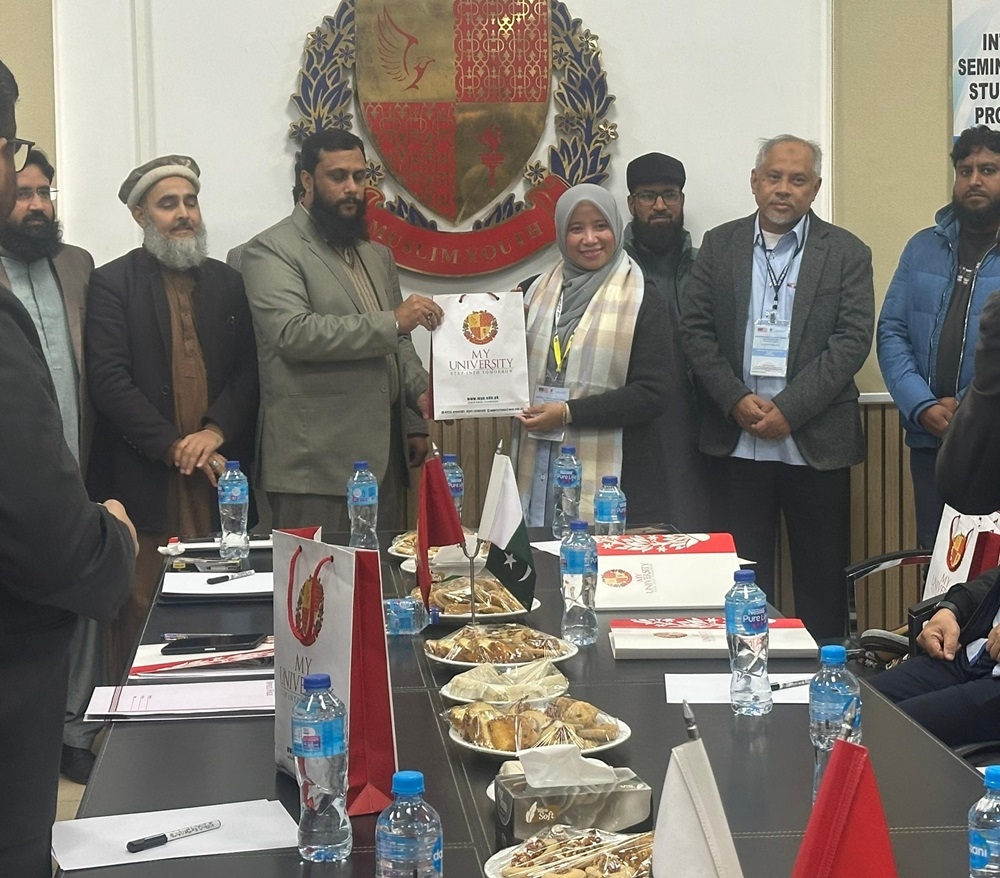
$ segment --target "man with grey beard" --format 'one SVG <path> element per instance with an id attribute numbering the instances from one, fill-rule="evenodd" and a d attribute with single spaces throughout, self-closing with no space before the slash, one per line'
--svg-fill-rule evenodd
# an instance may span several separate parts
<path id="1" fill-rule="evenodd" d="M 87 485 L 94 496 L 121 496 L 135 509 L 140 548 L 133 591 L 116 624 L 112 646 L 118 672 L 125 667 L 157 581 L 161 559 L 156 550 L 171 536 L 205 536 L 220 529 L 215 487 L 228 459 L 238 460 L 244 472 L 251 472 L 258 394 L 256 351 L 249 309 L 239 273 L 207 255 L 207 237 L 199 206 L 200 171 L 193 158 L 173 154 L 151 160 L 130 173 L 118 194 L 144 232 L 143 246 L 95 270 L 91 276 L 85 338 L 89 393 L 97 415 Z M 252 499 L 251 524 L 256 523 Z"/>

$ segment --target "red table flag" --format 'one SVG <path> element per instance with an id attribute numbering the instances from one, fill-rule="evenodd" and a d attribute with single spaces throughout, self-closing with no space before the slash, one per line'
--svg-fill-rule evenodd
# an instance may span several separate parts
<path id="1" fill-rule="evenodd" d="M 834 745 L 792 874 L 792 878 L 898 878 L 886 821 L 874 774 L 868 756 L 867 748 L 838 739 Z"/>
<path id="2" fill-rule="evenodd" d="M 418 507 L 417 536 L 417 580 L 425 605 L 429 607 L 429 597 L 431 580 L 427 553 L 429 546 L 445 546 L 462 544 L 466 538 L 447 483 L 440 456 L 434 455 L 426 459 L 422 468 Z"/>

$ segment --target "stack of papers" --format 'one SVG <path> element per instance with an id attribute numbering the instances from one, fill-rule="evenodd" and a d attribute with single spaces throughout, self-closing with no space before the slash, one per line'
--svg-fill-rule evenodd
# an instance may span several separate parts
<path id="1" fill-rule="evenodd" d="M 616 659 L 673 658 L 728 658 L 729 654 L 724 617 L 656 617 L 613 619 L 609 622 L 612 651 Z M 768 620 L 768 649 L 770 657 L 793 657 L 814 658 L 818 656 L 818 645 L 799 619 L 784 618 Z"/>
<path id="2" fill-rule="evenodd" d="M 130 680 L 149 678 L 203 680 L 217 678 L 252 677 L 274 677 L 274 637 L 268 637 L 261 645 L 252 650 L 230 650 L 199 655 L 195 654 L 166 656 L 161 652 L 163 643 L 143 644 L 138 647 L 129 675 Z"/>
<path id="3" fill-rule="evenodd" d="M 275 709 L 274 680 L 266 679 L 161 684 L 157 685 L 130 685 L 126 687 L 99 687 L 95 689 L 85 715 L 85 720 L 100 721 L 111 719 L 147 719 L 151 720 L 230 716 L 263 716 L 273 714 Z"/>
<path id="4" fill-rule="evenodd" d="M 225 599 L 240 599 L 265 598 L 270 600 L 273 594 L 273 573 L 263 572 L 228 580 L 220 583 L 209 583 L 209 579 L 216 579 L 227 574 L 221 573 L 183 572 L 168 572 L 164 575 L 161 598 L 168 602 L 199 601 Z"/>

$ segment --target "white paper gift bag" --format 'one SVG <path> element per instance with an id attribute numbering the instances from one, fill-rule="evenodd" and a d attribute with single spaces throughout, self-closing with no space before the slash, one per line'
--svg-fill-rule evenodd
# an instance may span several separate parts
<path id="1" fill-rule="evenodd" d="M 436 419 L 455 419 L 515 415 L 529 403 L 524 305 L 521 292 L 475 293 L 435 296 L 434 300 L 445 311 L 441 324 L 431 335 L 431 382 L 432 416 Z"/>
<path id="2" fill-rule="evenodd" d="M 381 568 L 378 552 L 330 545 L 302 536 L 309 531 L 273 532 L 275 666 L 275 756 L 278 767 L 295 776 L 291 750 L 291 711 L 302 692 L 302 678 L 309 673 L 329 673 L 334 693 L 346 704 L 348 751 L 348 812 L 352 815 L 378 813 L 392 800 L 391 782 L 396 766 L 396 749 L 385 631 L 382 612 Z"/>

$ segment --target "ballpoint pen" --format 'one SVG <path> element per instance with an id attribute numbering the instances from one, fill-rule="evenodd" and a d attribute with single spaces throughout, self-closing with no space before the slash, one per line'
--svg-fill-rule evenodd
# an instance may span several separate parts
<path id="1" fill-rule="evenodd" d="M 221 820 L 211 820 L 172 831 L 129 841 L 125 846 L 130 853 L 136 853 L 177 840 L 221 828 Z"/>
<path id="2" fill-rule="evenodd" d="M 776 691 L 807 685 L 811 682 L 812 678 L 806 678 L 804 679 L 770 684 L 770 688 L 772 691 Z"/>
<path id="3" fill-rule="evenodd" d="M 254 570 L 251 569 L 231 574 L 227 574 L 208 578 L 205 583 L 213 585 L 250 576 L 255 574 Z"/>
<path id="4" fill-rule="evenodd" d="M 682 703 L 682 710 L 689 740 L 696 740 L 700 739 L 700 735 L 693 712 L 686 699 Z"/>

